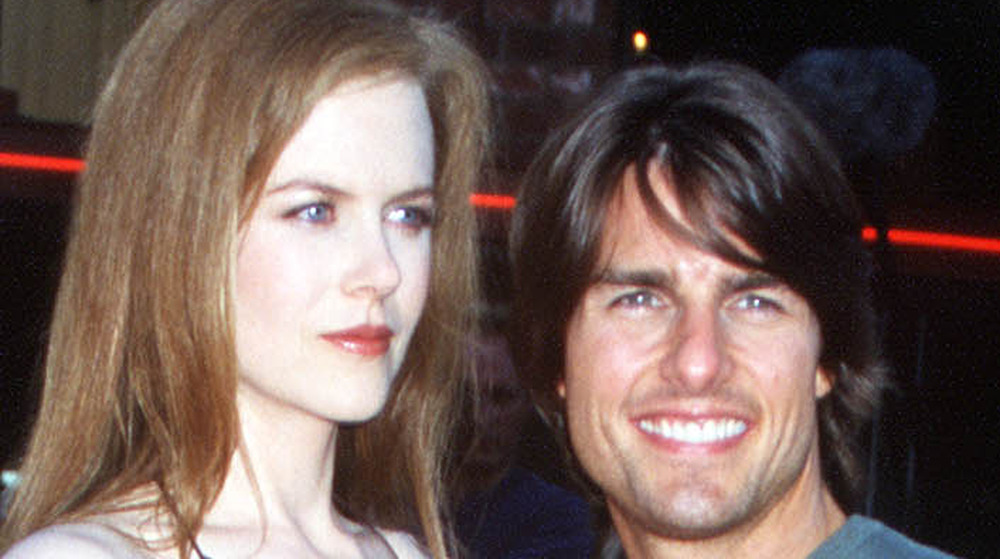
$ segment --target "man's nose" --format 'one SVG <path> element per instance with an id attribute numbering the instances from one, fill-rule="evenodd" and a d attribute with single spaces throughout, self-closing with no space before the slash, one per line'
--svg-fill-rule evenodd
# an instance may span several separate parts
<path id="1" fill-rule="evenodd" d="M 667 381 L 678 385 L 688 391 L 697 393 L 711 389 L 719 380 L 724 371 L 725 363 L 725 337 L 719 317 L 713 307 L 689 307 L 684 310 L 677 323 L 667 334 L 671 338 L 667 342 L 670 349 L 662 365 L 661 374 Z"/>

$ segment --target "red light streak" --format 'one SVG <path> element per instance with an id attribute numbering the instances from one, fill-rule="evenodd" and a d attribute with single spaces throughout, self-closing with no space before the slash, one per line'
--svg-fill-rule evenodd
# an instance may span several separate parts
<path id="1" fill-rule="evenodd" d="M 470 203 L 476 207 L 486 209 L 513 210 L 516 202 L 514 197 L 505 195 L 473 193 L 470 197 Z"/>
<path id="2" fill-rule="evenodd" d="M 983 253 L 1000 254 L 1000 239 L 920 231 L 897 229 L 888 229 L 887 237 L 890 244 L 900 246 L 910 246 Z"/>
<path id="3" fill-rule="evenodd" d="M 1000 239 L 923 231 L 889 228 L 885 234 L 890 245 L 915 247 L 932 249 L 983 253 L 1000 255 Z M 10 168 L 68 173 L 77 173 L 83 170 L 85 164 L 81 159 L 5 152 L 0 152 L 0 168 Z M 473 193 L 470 197 L 470 203 L 477 208 L 510 211 L 516 206 L 515 197 L 506 195 Z M 862 229 L 862 240 L 871 243 L 877 241 L 879 233 L 875 228 L 869 226 Z"/>
<path id="4" fill-rule="evenodd" d="M 885 232 L 885 237 L 891 245 L 955 251 L 984 253 L 1000 255 L 1000 239 L 923 231 L 890 228 Z M 879 234 L 875 228 L 869 226 L 862 229 L 862 240 L 871 243 L 877 241 Z"/>
<path id="5" fill-rule="evenodd" d="M 68 173 L 76 173 L 80 171 L 84 168 L 84 164 L 82 160 L 75 158 L 71 158 L 0 152 L 0 167 L 46 171 Z"/>

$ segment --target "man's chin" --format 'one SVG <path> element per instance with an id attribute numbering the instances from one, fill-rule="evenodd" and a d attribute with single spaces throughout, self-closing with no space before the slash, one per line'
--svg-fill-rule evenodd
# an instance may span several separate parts
<path id="1" fill-rule="evenodd" d="M 678 541 L 703 541 L 730 534 L 746 521 L 748 515 L 741 504 L 720 500 L 718 495 L 696 494 L 698 495 L 677 495 L 668 503 L 648 503 L 640 514 L 616 514 L 614 507 L 609 504 L 616 529 L 622 531 L 621 523 L 628 523 L 632 526 L 624 529 L 647 531 L 661 538 Z"/>

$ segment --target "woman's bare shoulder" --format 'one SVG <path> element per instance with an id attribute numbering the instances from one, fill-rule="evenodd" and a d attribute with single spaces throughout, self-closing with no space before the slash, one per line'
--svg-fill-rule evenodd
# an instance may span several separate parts
<path id="1" fill-rule="evenodd" d="M 430 558 L 430 554 L 427 549 L 423 546 L 410 534 L 402 531 L 378 530 L 380 534 L 387 542 L 398 559 L 426 559 Z"/>
<path id="2" fill-rule="evenodd" d="M 72 557 L 82 559 L 144 559 L 150 556 L 139 549 L 124 535 L 102 524 L 94 522 L 81 522 L 54 525 L 38 531 L 18 542 L 8 550 L 3 559 L 29 559 L 55 557 Z"/>

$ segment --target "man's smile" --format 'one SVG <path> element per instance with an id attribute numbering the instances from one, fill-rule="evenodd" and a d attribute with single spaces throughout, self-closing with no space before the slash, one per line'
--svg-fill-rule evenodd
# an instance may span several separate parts
<path id="1" fill-rule="evenodd" d="M 743 420 L 731 418 L 688 420 L 668 419 L 669 418 L 651 419 L 640 419 L 637 423 L 638 428 L 645 433 L 680 443 L 691 444 L 711 444 L 735 439 L 747 431 L 747 425 Z"/>

